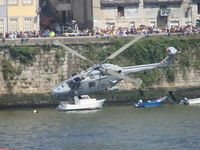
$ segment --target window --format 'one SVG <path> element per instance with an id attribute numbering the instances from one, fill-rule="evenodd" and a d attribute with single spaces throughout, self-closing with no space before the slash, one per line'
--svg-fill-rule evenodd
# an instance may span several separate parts
<path id="1" fill-rule="evenodd" d="M 24 18 L 24 31 L 32 31 L 33 29 L 33 27 L 32 18 Z"/>
<path id="2" fill-rule="evenodd" d="M 166 9 L 168 7 L 165 5 L 160 5 L 161 10 L 162 9 Z"/>
<path id="3" fill-rule="evenodd" d="M 18 31 L 18 19 L 16 18 L 10 18 L 8 24 L 8 28 L 10 29 L 7 29 L 11 32 L 15 32 Z"/>
<path id="4" fill-rule="evenodd" d="M 101 86 L 101 88 L 105 88 L 106 87 L 105 83 L 102 83 Z"/>
<path id="5" fill-rule="evenodd" d="M 0 19 L 0 33 L 4 33 L 4 20 L 2 19 Z"/>
<path id="6" fill-rule="evenodd" d="M 32 0 L 23 0 L 23 5 L 32 5 Z"/>
<path id="7" fill-rule="evenodd" d="M 89 82 L 88 87 L 90 88 L 95 87 L 95 82 Z"/>
<path id="8" fill-rule="evenodd" d="M 200 26 L 200 20 L 196 20 L 196 25 L 199 26 Z"/>
<path id="9" fill-rule="evenodd" d="M 18 4 L 18 0 L 8 0 L 8 4 L 11 5 L 17 5 Z"/>
<path id="10" fill-rule="evenodd" d="M 133 21 L 131 22 L 130 23 L 130 27 L 135 27 L 135 22 Z"/>
<path id="11" fill-rule="evenodd" d="M 115 28 L 115 23 L 113 22 L 107 22 L 106 25 L 107 28 L 112 29 L 114 26 Z"/>
<path id="12" fill-rule="evenodd" d="M 149 26 L 154 27 L 155 27 L 155 21 L 150 21 Z"/>
<path id="13" fill-rule="evenodd" d="M 116 9 L 118 9 L 117 13 L 118 11 L 118 17 L 124 17 L 124 7 L 121 6 Z"/>
<path id="14" fill-rule="evenodd" d="M 200 3 L 197 3 L 197 13 L 200 14 Z"/>
<path id="15" fill-rule="evenodd" d="M 170 26 L 179 26 L 179 21 L 171 21 L 170 24 Z"/>
<path id="16" fill-rule="evenodd" d="M 4 0 L 0 0 L 0 5 L 3 5 L 4 4 Z"/>
<path id="17" fill-rule="evenodd" d="M 75 89 L 76 85 L 77 85 L 75 81 L 74 80 L 70 80 L 68 83 L 68 85 L 71 89 Z"/>

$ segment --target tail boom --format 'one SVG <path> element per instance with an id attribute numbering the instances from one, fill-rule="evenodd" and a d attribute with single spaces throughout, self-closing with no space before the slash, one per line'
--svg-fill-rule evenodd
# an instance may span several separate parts
<path id="1" fill-rule="evenodd" d="M 138 72 L 142 72 L 154 69 L 164 68 L 169 67 L 172 63 L 177 52 L 177 50 L 173 47 L 169 47 L 166 49 L 168 53 L 168 56 L 159 63 L 148 64 L 142 65 L 132 66 L 126 67 L 122 67 L 123 70 L 121 71 L 126 75 L 128 75 L 133 74 Z"/>

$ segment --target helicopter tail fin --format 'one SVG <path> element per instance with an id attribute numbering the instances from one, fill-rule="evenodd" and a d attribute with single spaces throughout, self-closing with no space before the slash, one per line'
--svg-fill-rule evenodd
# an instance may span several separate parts
<path id="1" fill-rule="evenodd" d="M 168 53 L 168 55 L 164 60 L 159 63 L 158 67 L 160 68 L 164 68 L 170 66 L 172 63 L 176 54 L 177 54 L 177 49 L 176 49 L 173 47 L 169 47 L 166 49 Z"/>

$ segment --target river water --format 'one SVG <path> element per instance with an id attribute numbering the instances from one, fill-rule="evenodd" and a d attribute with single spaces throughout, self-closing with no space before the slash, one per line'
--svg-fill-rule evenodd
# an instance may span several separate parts
<path id="1" fill-rule="evenodd" d="M 0 113 L 0 147 L 13 148 L 20 150 L 200 150 L 200 106 L 189 106 L 169 105 L 161 107 L 141 109 L 137 109 L 131 106 L 115 107 L 103 107 L 103 109 L 96 111 L 72 112 L 68 113 L 64 112 L 60 112 L 53 108 L 47 109 L 40 109 L 38 114 L 33 114 L 33 109 L 1 110 Z"/>

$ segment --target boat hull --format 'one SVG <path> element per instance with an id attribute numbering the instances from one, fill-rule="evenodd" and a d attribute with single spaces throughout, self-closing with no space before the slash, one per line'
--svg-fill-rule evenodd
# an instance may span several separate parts
<path id="1" fill-rule="evenodd" d="M 191 105 L 200 104 L 200 98 L 195 98 L 197 99 L 192 99 L 188 100 L 188 104 Z"/>
<path id="2" fill-rule="evenodd" d="M 153 107 L 157 107 L 163 105 L 163 102 L 146 102 L 142 103 L 140 107 L 147 108 Z"/>
<path id="3" fill-rule="evenodd" d="M 57 108 L 59 109 L 57 110 L 64 111 L 70 111 L 85 110 L 91 110 L 98 109 L 102 108 L 104 103 L 105 99 L 101 100 L 87 101 L 86 101 L 79 104 L 73 104 L 63 103 L 59 104 Z"/>
<path id="4" fill-rule="evenodd" d="M 163 105 L 165 100 L 167 99 L 167 96 L 154 100 L 150 100 L 146 102 L 143 102 L 141 99 L 136 105 L 135 103 L 135 107 L 140 108 L 144 108 L 157 107 Z"/>
<path id="5" fill-rule="evenodd" d="M 181 100 L 180 104 L 189 105 L 200 105 L 200 98 L 195 98 L 193 99 Z"/>

